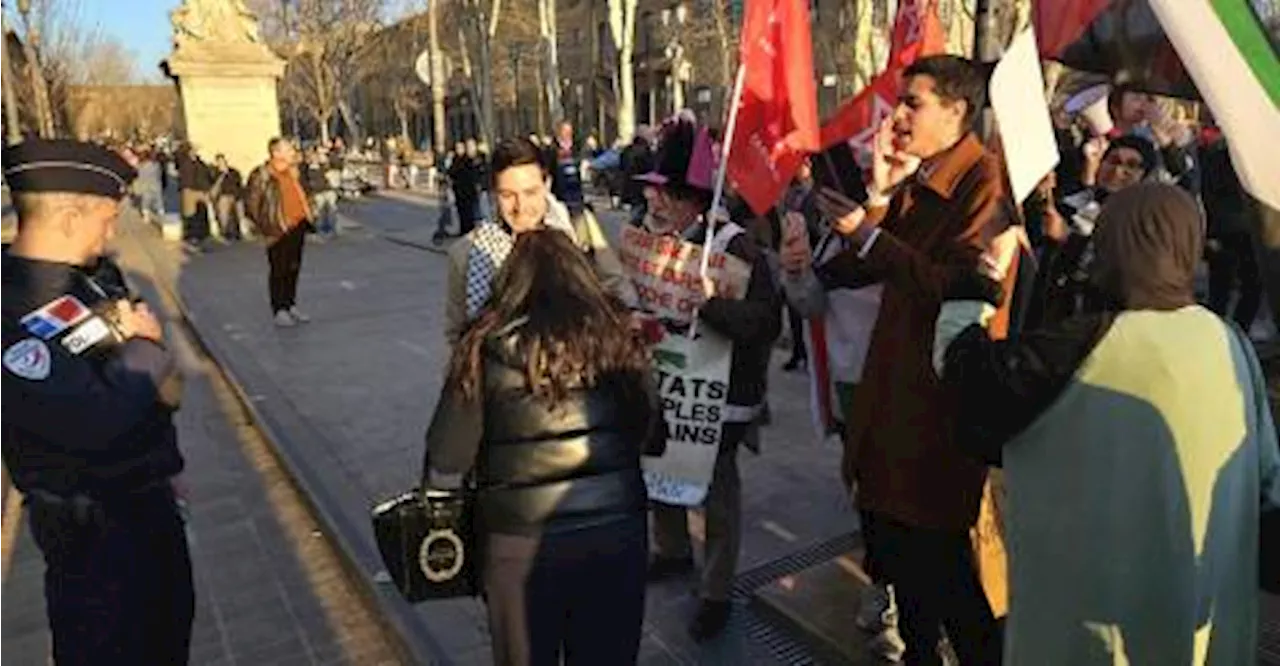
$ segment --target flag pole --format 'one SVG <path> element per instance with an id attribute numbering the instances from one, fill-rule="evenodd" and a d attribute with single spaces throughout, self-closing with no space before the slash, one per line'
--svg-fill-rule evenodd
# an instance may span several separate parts
<path id="1" fill-rule="evenodd" d="M 727 166 L 733 141 L 745 78 L 745 64 L 740 64 L 736 76 L 731 98 L 731 104 L 719 162 L 715 176 L 710 213 L 711 218 L 707 220 L 704 248 L 701 259 L 700 275 L 705 276 L 709 265 L 709 249 L 713 234 L 714 217 L 722 199 L 727 170 Z"/>
<path id="2" fill-rule="evenodd" d="M 730 108 L 725 133 L 723 138 L 720 159 L 715 176 L 711 206 L 705 218 L 705 235 L 701 255 L 699 277 L 705 279 L 708 270 L 711 250 L 711 242 L 714 236 L 715 219 L 723 194 L 728 162 L 736 128 L 740 100 L 745 80 L 745 64 L 740 63 L 737 72 L 730 100 Z M 698 314 L 696 311 L 689 330 L 689 338 L 693 339 L 696 335 L 698 324 Z"/>

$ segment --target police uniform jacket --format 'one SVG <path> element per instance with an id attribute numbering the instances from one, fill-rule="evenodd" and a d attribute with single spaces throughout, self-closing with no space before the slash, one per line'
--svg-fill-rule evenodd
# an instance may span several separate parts
<path id="1" fill-rule="evenodd" d="M 77 266 L 8 256 L 4 256 L 2 313 L 3 333 L 3 458 L 16 486 L 25 492 L 36 489 L 63 496 L 82 493 L 95 498 L 149 488 L 180 472 L 184 463 L 177 447 L 172 413 L 177 397 L 166 397 L 177 373 L 173 356 L 159 343 L 139 338 L 117 342 L 101 312 L 111 305 L 102 288 Z"/>

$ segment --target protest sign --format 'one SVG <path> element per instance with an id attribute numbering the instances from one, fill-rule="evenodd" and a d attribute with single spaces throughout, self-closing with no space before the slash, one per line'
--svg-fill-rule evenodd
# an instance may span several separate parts
<path id="1" fill-rule="evenodd" d="M 626 226 L 622 229 L 618 250 L 619 258 L 636 289 L 641 308 L 663 319 L 684 323 L 691 322 L 702 283 L 699 270 L 703 250 L 702 246 L 669 236 L 653 234 L 636 227 Z M 745 295 L 751 272 L 750 264 L 725 253 L 713 251 L 709 259 L 707 275 L 715 284 L 717 297 L 741 300 Z"/>
<path id="2" fill-rule="evenodd" d="M 683 335 L 668 335 L 653 346 L 654 374 L 667 428 L 667 448 L 659 458 L 644 458 L 644 477 L 650 499 L 663 503 L 695 507 L 703 502 L 711 479 L 719 446 L 728 394 L 732 352 L 732 342 L 705 328 L 695 340 Z"/>

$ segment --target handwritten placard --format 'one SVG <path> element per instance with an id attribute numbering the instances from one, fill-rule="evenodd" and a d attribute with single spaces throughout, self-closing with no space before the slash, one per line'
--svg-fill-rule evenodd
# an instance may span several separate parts
<path id="1" fill-rule="evenodd" d="M 703 249 L 701 245 L 670 236 L 653 234 L 633 226 L 627 226 L 622 229 L 618 252 L 622 264 L 636 289 L 641 307 L 663 319 L 686 323 L 690 322 L 698 301 L 697 294 L 703 288 L 699 272 Z M 714 282 L 717 298 L 740 299 L 745 296 L 751 273 L 751 266 L 740 259 L 722 252 L 712 252 L 708 265 L 708 277 Z"/>

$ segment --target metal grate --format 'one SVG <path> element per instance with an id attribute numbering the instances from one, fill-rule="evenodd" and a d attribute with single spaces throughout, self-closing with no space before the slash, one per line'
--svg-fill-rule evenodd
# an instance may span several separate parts
<path id="1" fill-rule="evenodd" d="M 843 554 L 860 545 L 861 541 L 859 534 L 852 533 L 836 537 L 803 550 L 767 563 L 738 575 L 735 580 L 731 597 L 737 610 L 732 617 L 741 619 L 733 622 L 729 630 L 743 633 L 753 642 L 767 649 L 770 655 L 780 663 L 790 666 L 815 666 L 822 663 L 809 647 L 752 607 L 750 603 L 753 593 L 760 588 L 782 577 L 793 574 Z"/>

